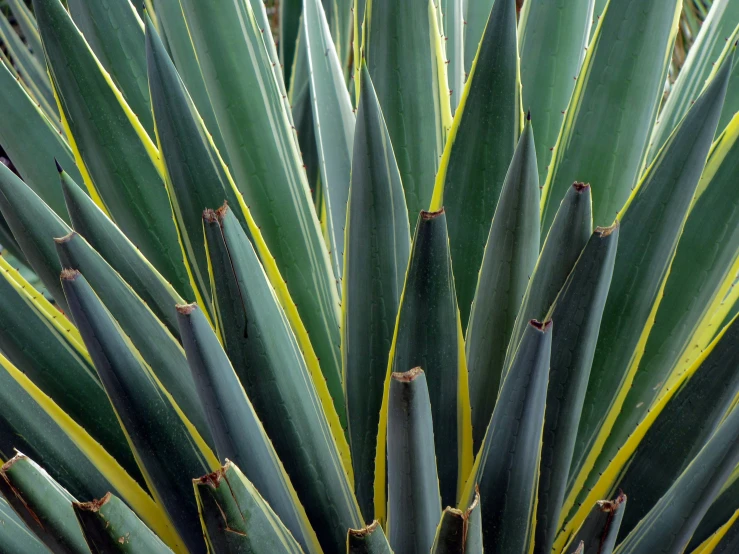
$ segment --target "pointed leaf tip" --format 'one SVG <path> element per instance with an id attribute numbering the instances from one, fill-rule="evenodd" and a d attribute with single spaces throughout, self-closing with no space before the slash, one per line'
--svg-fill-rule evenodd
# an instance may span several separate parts
<path id="1" fill-rule="evenodd" d="M 55 156 L 54 160 L 56 167 L 57 171 L 61 174 L 64 171 L 56 157 Z"/>
<path id="2" fill-rule="evenodd" d="M 527 121 L 531 121 L 531 111 L 529 110 L 527 111 L 527 115 L 526 117 Z"/>

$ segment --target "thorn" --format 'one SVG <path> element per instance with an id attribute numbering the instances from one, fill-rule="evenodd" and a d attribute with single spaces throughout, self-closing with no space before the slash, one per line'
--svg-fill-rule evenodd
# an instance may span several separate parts
<path id="1" fill-rule="evenodd" d="M 60 174 L 64 171 L 63 170 L 61 166 L 56 158 L 54 158 L 55 163 L 57 170 Z"/>
<path id="2" fill-rule="evenodd" d="M 531 121 L 531 113 L 530 108 L 527 112 L 527 116 L 526 117 L 527 121 Z"/>

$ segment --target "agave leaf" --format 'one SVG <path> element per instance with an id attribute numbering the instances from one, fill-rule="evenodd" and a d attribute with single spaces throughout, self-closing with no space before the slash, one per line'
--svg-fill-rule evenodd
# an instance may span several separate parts
<path id="1" fill-rule="evenodd" d="M 624 402 L 643 352 L 647 337 L 652 326 L 684 222 L 711 144 L 726 88 L 732 60 L 728 60 L 664 147 L 632 195 L 621 216 L 620 247 L 617 254 L 612 282 L 605 309 L 576 443 L 568 484 L 570 491 L 562 513 L 570 509 L 584 484 L 588 490 L 613 455 L 612 451 L 603 449 L 604 443 Z"/>
<path id="2" fill-rule="evenodd" d="M 441 0 L 438 4 L 442 15 L 441 26 L 444 39 L 447 67 L 447 75 L 450 91 L 450 107 L 453 115 L 461 99 L 466 78 L 464 63 L 465 20 L 463 11 L 464 5 L 463 0 Z"/>
<path id="3" fill-rule="evenodd" d="M 71 150 L 52 123 L 15 78 L 5 64 L 0 63 L 0 104 L 3 108 L 4 115 L 0 120 L 0 142 L 24 181 L 56 211 L 66 218 L 63 199 L 55 180 L 53 159 L 58 159 L 78 179 L 79 173 L 75 165 Z"/>
<path id="4" fill-rule="evenodd" d="M 739 66 L 734 63 L 729 82 L 729 87 L 727 91 L 717 129 L 717 133 L 725 129 L 739 109 L 739 89 L 737 85 L 739 84 Z M 713 69 L 707 80 L 709 83 L 723 64 L 725 59 L 733 54 L 735 46 L 739 37 L 739 23 L 725 41 L 723 49 L 717 60 L 713 64 Z"/>
<path id="5" fill-rule="evenodd" d="M 736 345 L 732 344 L 738 326 L 735 321 L 722 330 L 688 371 L 684 373 L 676 384 L 660 397 L 644 419 L 624 443 L 605 469 L 577 511 L 563 527 L 555 544 L 555 550 L 568 540 L 584 518 L 582 512 L 599 498 L 612 492 L 629 472 L 639 480 L 644 472 L 646 458 L 637 459 L 633 456 L 638 452 L 653 454 L 659 459 L 664 459 L 664 450 L 676 436 L 682 441 L 682 430 L 670 426 L 682 416 L 675 411 L 684 402 L 699 402 L 696 410 L 709 418 L 709 422 L 692 422 L 690 429 L 698 435 L 687 439 L 684 448 L 676 447 L 676 459 L 667 463 L 666 472 L 673 480 L 662 481 L 658 475 L 654 482 L 647 483 L 648 490 L 642 496 L 652 497 L 652 503 L 640 509 L 638 504 L 634 502 L 634 509 L 642 515 L 653 507 L 654 495 L 653 488 L 658 491 L 657 498 L 674 482 L 674 478 L 691 462 L 721 421 L 725 418 L 728 392 L 720 390 L 724 382 L 708 383 L 710 371 L 716 370 L 714 362 L 728 363 L 729 367 L 718 367 L 718 372 L 731 377 L 735 381 L 733 359 L 736 355 Z M 721 395 L 717 400 L 717 406 L 725 409 L 716 415 L 708 405 L 713 401 L 700 396 L 707 390 L 719 390 Z M 651 428 L 661 421 L 662 430 L 669 436 L 659 438 Z M 729 495 L 725 506 L 730 506 L 730 511 L 736 509 L 736 504 Z M 628 466 L 633 460 L 638 464 L 632 473 Z M 714 511 L 712 516 L 721 518 L 722 510 Z M 693 396 L 692 386 L 698 391 L 697 398 Z M 648 443 L 656 440 L 664 443 L 660 445 Z M 721 339 L 731 330 L 725 343 Z M 691 384 L 694 375 L 699 375 L 698 379 Z M 635 491 L 631 494 L 639 496 L 639 492 Z M 625 520 L 624 528 L 630 524 Z M 730 493 L 732 486 L 725 490 Z M 650 472 L 651 468 L 647 467 L 645 471 Z"/>
<path id="6" fill-rule="evenodd" d="M 572 92 L 585 55 L 592 17 L 594 0 L 532 0 L 524 3 L 519 19 L 519 42 L 523 107 L 532 112 L 536 123 L 535 135 L 540 184 L 545 183 L 552 154 Z"/>
<path id="7" fill-rule="evenodd" d="M 597 32 L 591 42 L 576 84 L 553 155 L 542 197 L 542 228 L 545 232 L 551 225 L 558 204 L 573 181 L 590 182 L 593 186 L 594 225 L 609 225 L 619 212 L 637 182 L 662 93 L 675 36 L 682 2 L 673 0 L 662 2 L 638 3 L 613 1 L 608 3 Z M 612 109 L 608 106 L 629 106 L 627 111 Z"/>
<path id="8" fill-rule="evenodd" d="M 204 552 L 203 538 L 198 528 L 198 516 L 194 498 L 188 484 L 193 477 L 219 467 L 215 456 L 139 354 L 82 275 L 77 270 L 66 270 L 62 275 L 62 282 L 72 315 L 89 351 L 99 375 L 134 452 L 149 489 L 158 503 L 164 508 L 178 533 L 191 552 Z"/>
<path id="9" fill-rule="evenodd" d="M 148 554 L 168 554 L 173 551 L 162 542 L 160 538 L 147 527 L 125 503 L 110 493 L 100 499 L 82 503 L 76 502 L 72 504 L 75 515 L 90 550 L 94 553 L 105 554 L 109 553 L 132 554 L 144 552 Z"/>
<path id="10" fill-rule="evenodd" d="M 566 549 L 568 552 L 573 546 L 584 545 L 578 552 L 582 554 L 612 554 L 615 546 L 621 523 L 627 508 L 627 496 L 621 492 L 612 500 L 603 500 L 596 502 L 585 521 Z"/>
<path id="11" fill-rule="evenodd" d="M 274 449 L 226 354 L 202 312 L 194 305 L 179 306 L 179 319 L 189 364 L 208 417 L 216 448 L 218 459 L 230 459 L 242 465 L 247 473 L 247 477 L 257 488 L 294 536 L 308 552 L 320 552 L 316 537 L 287 474 Z M 214 474 L 218 482 L 228 468 L 229 464 Z M 218 484 L 209 476 L 205 477 L 202 484 Z M 211 542 L 225 539 L 212 537 Z"/>
<path id="12" fill-rule="evenodd" d="M 10 507 L 7 503 L 4 498 L 0 498 L 0 528 L 0 548 L 4 552 L 22 552 L 25 554 L 48 554 L 49 550 L 27 527 L 24 523 Z"/>
<path id="13" fill-rule="evenodd" d="M 143 23 L 130 0 L 67 0 L 68 10 L 74 22 L 103 68 L 107 71 L 128 105 L 146 130 L 149 135 L 153 134 L 154 126 L 147 82 L 145 47 L 143 37 Z"/>
<path id="14" fill-rule="evenodd" d="M 315 376 L 311 376 L 292 331 L 254 250 L 230 210 L 206 212 L 205 228 L 218 316 L 218 325 L 225 349 L 241 382 L 296 489 L 324 549 L 332 550 L 345 543 L 347 529 L 361 521 L 351 485 L 341 453 L 348 449 L 345 441 L 338 444 L 329 424 L 336 430 L 338 419 L 334 412 L 332 419 L 322 411 L 321 406 L 331 406 L 326 388 L 317 389 Z"/>
<path id="15" fill-rule="evenodd" d="M 507 349 L 503 368 L 505 373 L 509 368 L 523 333 L 531 319 L 541 319 L 545 317 L 592 234 L 592 202 L 590 185 L 574 182 L 562 202 L 540 253 L 519 310 Z"/>
<path id="16" fill-rule="evenodd" d="M 488 233 L 520 131 L 520 103 L 516 38 L 515 0 L 501 0 L 495 4 L 456 114 L 440 165 L 431 202 L 432 210 L 444 207 L 448 214 L 451 253 L 463 331 L 467 327 Z M 535 166 L 535 155 L 533 150 L 530 154 Z M 400 146 L 394 141 L 396 152 Z"/>
<path id="17" fill-rule="evenodd" d="M 712 3 L 708 15 L 701 25 L 699 33 L 690 48 L 687 56 L 660 112 L 659 117 L 652 131 L 647 159 L 651 161 L 690 108 L 694 100 L 698 97 L 729 37 L 739 21 L 739 5 L 728 0 L 717 0 Z M 722 130 L 725 126 L 719 125 L 718 130 Z"/>
<path id="18" fill-rule="evenodd" d="M 520 140 L 506 176 L 488 235 L 466 336 L 466 355 L 469 371 L 474 452 L 478 451 L 482 443 L 502 380 L 506 351 L 521 303 L 537 263 L 539 239 L 539 192 L 533 131 L 529 122 Z"/>
<path id="19" fill-rule="evenodd" d="M 308 331 L 338 411 L 342 412 L 339 313 L 338 291 L 325 244 L 322 238 L 288 117 L 277 85 L 272 76 L 272 66 L 250 6 L 225 0 L 207 3 L 196 0 L 181 0 L 208 88 L 227 148 L 233 176 L 290 291 L 294 304 L 282 304 L 287 312 L 296 308 Z"/>
<path id="20" fill-rule="evenodd" d="M 26 524 L 48 547 L 53 552 L 61 552 L 73 554 L 90 554 L 71 506 L 75 499 L 44 470 L 28 457 L 20 453 L 3 465 L 0 471 L 0 490 L 9 503 Z"/>
<path id="21" fill-rule="evenodd" d="M 294 71 L 298 38 L 301 28 L 302 0 L 284 0 L 278 4 L 279 12 L 279 55 L 280 63 L 282 68 L 285 85 L 288 91 L 292 91 L 293 83 L 291 79 Z M 299 131 L 297 136 L 300 137 Z"/>
<path id="22" fill-rule="evenodd" d="M 737 510 L 731 518 L 714 534 L 696 549 L 692 551 L 695 554 L 730 554 L 739 548 L 739 524 L 736 523 L 739 518 L 739 510 Z"/>
<path id="23" fill-rule="evenodd" d="M 7 2 L 14 16 L 28 47 L 43 69 L 45 67 L 45 61 L 42 44 L 35 17 L 27 5 L 24 0 L 8 0 Z"/>
<path id="24" fill-rule="evenodd" d="M 57 276 L 61 270 L 61 265 L 54 251 L 53 237 L 63 236 L 70 231 L 69 227 L 24 183 L 5 164 L 0 164 L 0 211 L 22 251 L 24 256 L 62 310 L 67 311 L 65 299 Z"/>
<path id="25" fill-rule="evenodd" d="M 406 372 L 392 374 L 388 399 L 387 462 L 388 486 L 388 542 L 395 552 L 428 552 L 434 543 L 435 530 L 441 514 L 441 500 L 437 475 L 431 407 L 425 374 L 419 366 Z"/>
<path id="26" fill-rule="evenodd" d="M 347 554 L 392 554 L 392 552 L 378 520 L 374 520 L 371 524 L 361 529 L 349 529 L 347 539 Z"/>
<path id="27" fill-rule="evenodd" d="M 727 523 L 731 522 L 730 527 L 739 516 L 739 480 L 735 469 L 735 472 L 726 484 L 723 491 L 718 496 L 701 521 L 692 538 L 687 550 L 688 552 L 698 551 L 700 546 L 708 541 L 718 533 L 723 530 L 728 532 Z"/>
<path id="28" fill-rule="evenodd" d="M 78 332 L 64 316 L 0 256 L 0 347 L 8 359 L 64 410 L 115 458 L 133 478 L 143 485 L 143 479 L 96 372 Z"/>
<path id="29" fill-rule="evenodd" d="M 451 120 L 449 89 L 446 78 L 445 61 L 436 9 L 433 0 L 414 0 L 403 2 L 392 0 L 366 0 L 362 51 L 386 120 L 403 183 L 408 211 L 412 221 L 420 210 L 427 209 L 430 205 L 435 177 Z"/>
<path id="30" fill-rule="evenodd" d="M 433 417 L 433 430 L 442 505 L 456 505 L 460 490 L 472 464 L 472 451 L 469 394 L 464 349 L 449 252 L 444 210 L 437 212 L 421 212 L 418 221 L 390 353 L 380 418 L 375 468 L 375 516 L 382 521 L 385 516 L 387 407 L 391 373 L 406 371 L 410 368 L 421 366 L 425 372 Z"/>
<path id="31" fill-rule="evenodd" d="M 15 31 L 4 13 L 0 13 L 0 39 L 7 50 L 20 77 L 20 81 L 47 117 L 54 121 L 58 118 L 58 114 L 48 75 L 45 66 L 33 54 Z"/>
<path id="32" fill-rule="evenodd" d="M 310 86 L 315 136 L 318 152 L 323 196 L 326 207 L 326 222 L 329 238 L 329 252 L 336 277 L 341 279 L 343 271 L 344 247 L 344 238 L 354 135 L 355 119 L 349 94 L 344 81 L 341 62 L 333 43 L 324 11 L 319 0 L 306 0 L 302 20 L 306 51 L 310 72 Z"/>
<path id="33" fill-rule="evenodd" d="M 155 211 L 168 204 L 166 190 L 161 178 L 161 163 L 158 152 L 136 117 L 77 29 L 59 0 L 34 0 L 34 8 L 39 24 L 54 88 L 63 118 L 62 122 L 78 166 L 91 196 L 153 264 L 182 295 L 187 289 L 188 280 L 178 243 L 174 222 L 168 217 L 162 217 Z"/>
<path id="34" fill-rule="evenodd" d="M 465 77 L 467 77 L 471 72 L 476 55 L 480 44 L 483 38 L 492 8 L 496 0 L 465 0 L 464 33 L 464 63 Z"/>
<path id="35" fill-rule="evenodd" d="M 220 205 L 227 200 L 236 205 L 235 193 L 226 174 L 226 170 L 215 149 L 208 140 L 207 132 L 188 93 L 164 47 L 150 19 L 146 15 L 146 54 L 148 66 L 149 83 L 156 127 L 156 134 L 165 169 L 165 181 L 184 259 L 188 265 L 188 270 L 197 301 L 211 317 L 213 312 L 208 271 L 207 257 L 202 237 L 202 212 L 205 206 Z"/>
<path id="36" fill-rule="evenodd" d="M 592 19 L 592 23 L 589 34 L 591 43 L 593 40 L 597 26 L 601 19 L 605 11 L 606 6 L 609 0 L 594 0 L 594 6 Z"/>
<path id="37" fill-rule="evenodd" d="M 644 436 L 617 483 L 620 488 L 631 491 L 629 511 L 624 518 L 621 533 L 622 537 L 629 533 L 666 492 L 711 437 L 733 405 L 739 386 L 739 320 L 734 320 L 727 329 L 718 343 L 695 371 L 668 402 Z"/>
<path id="38" fill-rule="evenodd" d="M 548 390 L 548 399 L 545 415 L 536 516 L 535 553 L 550 554 L 559 527 L 560 511 L 566 492 L 568 474 L 592 363 L 617 252 L 619 229 L 615 224 L 613 228 L 598 228 L 589 240 L 547 317 L 554 322 Z"/>
<path id="39" fill-rule="evenodd" d="M 184 82 L 192 100 L 195 105 L 223 160 L 228 161 L 226 149 L 206 87 L 202 73 L 187 26 L 181 6 L 180 0 L 153 0 L 155 12 L 161 35 L 166 38 L 167 49 L 183 82 Z"/>
<path id="40" fill-rule="evenodd" d="M 532 540 L 542 438 L 552 337 L 552 322 L 532 321 L 524 334 L 514 362 L 501 387 L 500 400 L 496 405 L 486 434 L 461 498 L 465 505 L 472 500 L 475 486 L 479 486 L 479 493 L 483 500 L 481 514 L 482 535 L 485 549 L 503 552 L 530 552 Z"/>
<path id="41" fill-rule="evenodd" d="M 225 465 L 215 472 L 193 481 L 204 534 L 210 551 L 215 552 L 276 552 L 302 554 L 301 547 L 256 488 L 235 465 L 228 460 Z"/>
<path id="42" fill-rule="evenodd" d="M 474 524 L 475 518 L 479 523 L 480 517 L 479 493 L 476 493 L 472 503 L 465 512 L 451 507 L 446 507 L 441 516 L 441 520 L 437 528 L 433 546 L 430 554 L 465 554 L 482 553 L 481 526 Z M 475 533 L 481 536 L 477 538 L 469 535 Z"/>
<path id="43" fill-rule="evenodd" d="M 689 465 L 647 514 L 616 549 L 614 554 L 655 554 L 671 552 L 683 552 L 693 533 L 729 475 L 739 461 L 739 410 L 734 409 L 724 421 Z"/>
<path id="44" fill-rule="evenodd" d="M 178 335 L 174 305 L 183 302 L 182 298 L 121 231 L 66 172 L 62 170 L 61 181 L 65 203 L 74 228 L 119 274 L 131 287 L 162 323 L 176 336 Z"/>
<path id="45" fill-rule="evenodd" d="M 406 207 L 400 176 L 384 119 L 368 72 L 363 65 L 360 83 L 361 89 L 355 137 L 347 222 L 342 299 L 342 340 L 343 376 L 357 499 L 366 520 L 374 515 L 373 498 L 374 464 L 376 441 L 388 355 L 410 251 L 410 239 Z"/>
<path id="46" fill-rule="evenodd" d="M 645 351 L 623 406 L 603 450 L 611 452 L 623 443 L 644 417 L 656 399 L 686 371 L 710 342 L 739 295 L 739 288 L 733 286 L 739 269 L 739 230 L 733 223 L 739 215 L 739 205 L 729 200 L 735 193 L 735 184 L 739 174 L 739 164 L 736 160 L 739 151 L 739 116 L 723 132 L 713 146 L 701 178 L 679 241 L 653 327 L 646 342 Z"/>
<path id="47" fill-rule="evenodd" d="M 3 409 L 0 415 L 0 457 L 7 460 L 13 457 L 18 449 L 25 452 L 45 465 L 51 476 L 77 498 L 94 497 L 111 490 L 118 492 L 146 523 L 170 544 L 182 552 L 181 542 L 175 533 L 162 509 L 136 481 L 78 424 L 4 357 L 0 355 L 0 399 Z"/>

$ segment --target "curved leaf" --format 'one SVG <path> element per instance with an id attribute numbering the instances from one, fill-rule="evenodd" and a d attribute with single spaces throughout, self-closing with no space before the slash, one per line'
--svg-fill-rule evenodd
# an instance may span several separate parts
<path id="1" fill-rule="evenodd" d="M 343 376 L 357 499 L 366 520 L 374 514 L 373 498 L 374 464 L 376 441 L 388 356 L 410 251 L 410 239 L 405 201 L 399 173 L 383 116 L 368 71 L 362 66 L 361 87 L 354 146 L 353 163 L 347 220 L 342 299 L 342 342 Z"/>
<path id="2" fill-rule="evenodd" d="M 471 504 L 465 512 L 448 506 L 443 512 L 436 533 L 434 544 L 431 550 L 431 554 L 482 554 L 481 526 L 474 523 L 480 519 L 479 513 L 481 509 L 479 502 L 479 493 L 476 494 Z M 475 534 L 480 535 L 475 538 Z"/>
<path id="3" fill-rule="evenodd" d="M 441 26 L 444 40 L 447 68 L 447 75 L 450 91 L 450 106 L 453 116 L 462 97 L 466 76 L 464 61 L 465 32 L 464 7 L 464 0 L 441 0 L 439 6 L 442 17 L 442 22 Z"/>
<path id="4" fill-rule="evenodd" d="M 404 373 L 394 372 L 391 377 L 388 405 L 387 457 L 388 491 L 388 542 L 395 552 L 424 553 L 430 550 L 434 542 L 435 530 L 441 514 L 441 500 L 437 475 L 431 407 L 425 374 L 419 366 Z"/>
<path id="5" fill-rule="evenodd" d="M 197 508 L 189 484 L 190 480 L 217 467 L 217 461 L 208 447 L 159 382 L 79 271 L 67 270 L 62 275 L 62 282 L 72 314 L 86 345 L 146 480 L 149 489 L 158 503 L 162 505 L 190 552 L 205 552 L 202 535 L 199 530 Z"/>
<path id="6" fill-rule="evenodd" d="M 227 461 L 225 465 L 215 472 L 193 481 L 204 534 L 210 551 L 217 552 L 274 552 L 302 554 L 303 550 L 255 487 L 243 474 L 238 467 Z"/>
<path id="7" fill-rule="evenodd" d="M 594 225 L 609 225 L 622 209 L 636 183 L 641 170 L 652 127 L 662 95 L 682 2 L 675 0 L 646 3 L 615 1 L 608 2 L 595 35 L 591 42 L 574 90 L 554 152 L 542 196 L 542 229 L 546 232 L 553 220 L 558 203 L 574 180 L 593 184 Z"/>
<path id="8" fill-rule="evenodd" d="M 583 545 L 577 552 L 581 554 L 612 554 L 615 546 L 622 519 L 627 508 L 627 496 L 620 492 L 612 501 L 602 500 L 597 502 L 576 535 L 567 547 L 568 550 L 577 545 Z"/>
<path id="9" fill-rule="evenodd" d="M 496 0 L 465 0 L 465 15 L 464 19 L 465 23 L 464 30 L 465 37 L 464 50 L 464 58 L 465 78 L 470 74 L 480 44 L 483 38 L 492 8 Z"/>
<path id="10" fill-rule="evenodd" d="M 528 123 L 520 140 L 506 176 L 488 235 L 467 330 L 465 347 L 469 371 L 474 452 L 478 451 L 483 440 L 502 381 L 506 351 L 523 298 L 537 262 L 539 241 L 539 188 L 532 126 Z"/>
<path id="11" fill-rule="evenodd" d="M 347 540 L 347 554 L 392 554 L 390 547 L 384 534 L 378 520 L 374 520 L 371 524 L 361 529 L 349 529 Z"/>
<path id="12" fill-rule="evenodd" d="M 287 527 L 308 552 L 320 552 L 315 533 L 308 522 L 305 512 L 286 473 L 231 364 L 202 312 L 194 304 L 178 307 L 180 325 L 189 364 L 208 418 L 219 460 L 232 460 L 244 467 L 248 478 L 257 488 Z M 209 484 L 217 489 L 221 478 L 230 467 L 228 464 L 215 473 L 201 479 L 202 484 Z M 225 540 L 210 533 L 205 530 L 211 543 Z M 202 517 L 204 499 L 199 499 Z M 216 496 L 220 497 L 224 491 L 211 492 Z M 212 521 L 207 526 L 214 530 Z"/>
<path id="13" fill-rule="evenodd" d="M 495 3 L 461 100 L 441 160 L 431 201 L 432 211 L 444 206 L 447 213 L 452 261 L 463 330 L 467 329 L 470 311 L 490 227 L 521 129 L 515 4 L 515 0 L 502 0 Z M 401 147 L 394 142 L 396 152 Z M 531 159 L 536 160 L 532 150 Z"/>
<path id="14" fill-rule="evenodd" d="M 0 498 L 0 534 L 0 549 L 7 552 L 22 552 L 25 554 L 48 554 L 48 548 L 34 536 L 23 522 L 8 505 L 4 499 Z"/>
<path id="15" fill-rule="evenodd" d="M 387 407 L 391 373 L 402 372 L 414 367 L 423 367 L 426 377 L 431 406 L 442 505 L 456 505 L 460 490 L 472 464 L 469 394 L 464 349 L 451 265 L 444 210 L 437 212 L 421 212 L 418 221 L 390 353 L 380 418 L 375 469 L 375 512 L 378 519 L 385 517 Z"/>
<path id="16" fill-rule="evenodd" d="M 443 51 L 436 9 L 433 0 L 412 0 L 401 2 L 393 0 L 366 0 L 362 51 L 386 120 L 403 183 L 408 211 L 411 221 L 420 210 L 427 209 L 430 205 L 435 177 L 451 120 L 451 114 Z"/>

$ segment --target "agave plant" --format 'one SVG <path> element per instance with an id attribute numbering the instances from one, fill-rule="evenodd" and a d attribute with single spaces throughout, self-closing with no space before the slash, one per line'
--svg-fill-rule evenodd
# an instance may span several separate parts
<path id="1" fill-rule="evenodd" d="M 713 1 L 666 101 L 663 94 L 681 17 L 688 21 L 680 1 L 525 0 L 519 14 L 516 0 L 283 0 L 277 37 L 261 0 L 104 0 L 9 0 L 19 32 L 0 14 L 3 62 L 0 71 L 0 143 L 18 172 L 0 164 L 0 458 L 0 553 L 436 553 L 573 554 L 731 553 L 739 551 L 739 220 L 739 69 L 734 60 L 739 1 Z"/>

